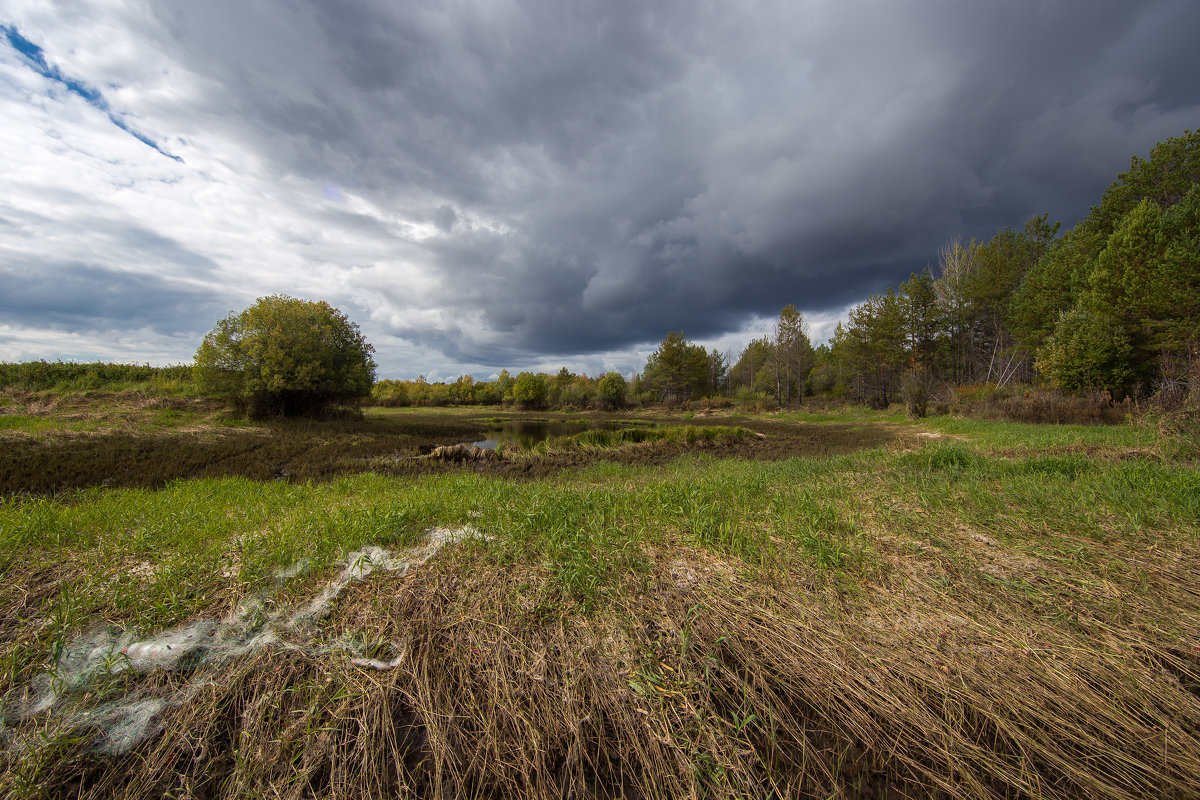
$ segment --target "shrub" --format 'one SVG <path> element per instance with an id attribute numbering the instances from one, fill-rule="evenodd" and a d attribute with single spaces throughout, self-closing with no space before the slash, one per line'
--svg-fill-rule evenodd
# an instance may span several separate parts
<path id="1" fill-rule="evenodd" d="M 765 412 L 775 405 L 774 398 L 765 392 L 746 387 L 740 387 L 735 391 L 734 400 L 741 410 L 753 412 Z"/>
<path id="2" fill-rule="evenodd" d="M 901 395 L 905 403 L 909 416 L 916 418 L 922 418 L 926 416 L 929 403 L 934 391 L 934 382 L 932 376 L 927 369 L 922 366 L 918 366 L 909 370 L 901 380 Z"/>
<path id="3" fill-rule="evenodd" d="M 370 395 L 376 366 L 371 356 L 374 349 L 342 312 L 324 302 L 310 302 L 275 294 L 261 299 L 244 311 L 226 316 L 204 339 L 194 358 L 197 378 L 208 391 L 226 397 L 254 417 L 303 415 L 317 416 Z"/>
<path id="4" fill-rule="evenodd" d="M 628 390 L 628 385 L 624 377 L 619 372 L 609 372 L 599 380 L 598 390 L 605 407 L 611 410 L 619 409 L 625 407 Z"/>
<path id="5" fill-rule="evenodd" d="M 1161 435 L 1169 451 L 1176 457 L 1192 459 L 1200 456 L 1200 345 L 1192 344 L 1184 357 L 1178 357 L 1167 354 L 1161 361 L 1159 386 L 1152 400 L 1152 414 L 1156 417 Z"/>
<path id="6" fill-rule="evenodd" d="M 1023 386 L 1010 386 L 1002 389 L 991 385 L 970 385 L 957 388 L 947 410 L 972 418 L 1003 420 L 1028 423 L 1101 425 L 1122 423 L 1133 410 L 1129 400 L 1114 404 L 1110 396 L 1103 393 L 1071 394 L 1052 389 Z"/>

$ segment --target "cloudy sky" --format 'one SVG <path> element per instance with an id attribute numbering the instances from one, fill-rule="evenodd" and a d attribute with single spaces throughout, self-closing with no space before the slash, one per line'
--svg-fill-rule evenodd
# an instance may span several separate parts
<path id="1" fill-rule="evenodd" d="M 1073 225 L 1135 153 L 1200 124 L 1200 4 L 1192 0 L 868 1 L 536 0 L 407 0 L 3 0 L 0 20 L 0 360 L 58 359 L 183 363 L 218 318 L 272 292 L 328 301 L 345 311 L 376 347 L 380 377 L 492 375 L 500 368 L 636 371 L 668 330 L 735 353 L 790 301 L 804 312 L 814 339 L 823 339 L 847 307 L 934 262 L 940 245 L 953 238 L 984 237 L 1040 213 Z"/>

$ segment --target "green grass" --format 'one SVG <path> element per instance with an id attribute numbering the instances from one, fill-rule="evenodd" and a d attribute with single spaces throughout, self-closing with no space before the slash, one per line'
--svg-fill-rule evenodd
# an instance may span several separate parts
<path id="1" fill-rule="evenodd" d="M 0 388 L 50 393 L 55 395 L 72 394 L 86 394 L 97 391 L 122 392 L 137 390 L 149 391 L 157 396 L 195 396 L 199 390 L 194 382 L 190 365 L 179 365 L 159 368 L 133 364 L 52 362 L 38 361 L 20 363 L 0 362 Z"/>
<path id="2" fill-rule="evenodd" d="M 835 583 L 852 584 L 887 568 L 879 556 L 880 535 L 947 544 L 947 532 L 978 531 L 1023 554 L 1098 565 L 1109 543 L 1135 546 L 1195 539 L 1200 528 L 1200 475 L 1188 465 L 1089 458 L 1085 453 L 1015 457 L 993 454 L 982 442 L 1007 445 L 1029 431 L 1010 423 L 950 424 L 943 427 L 971 436 L 967 441 L 937 441 L 907 452 L 881 450 L 827 459 L 798 459 L 761 463 L 686 456 L 662 468 L 629 467 L 603 462 L 542 481 L 523 482 L 462 472 L 398 480 L 365 473 L 322 484 L 261 483 L 243 479 L 178 481 L 159 491 L 92 489 L 51 498 L 9 498 L 0 502 L 0 571 L 19 574 L 34 566 L 58 565 L 76 571 L 59 602 L 49 604 L 52 637 L 96 616 L 124 620 L 144 630 L 168 627 L 206 610 L 221 592 L 300 591 L 330 570 L 341 555 L 369 544 L 395 548 L 415 543 L 428 527 L 473 524 L 495 538 L 490 557 L 506 562 L 548 563 L 567 598 L 588 605 L 603 601 L 632 572 L 644 571 L 655 550 L 680 543 L 737 559 L 749 573 L 768 580 L 798 565 L 827 572 Z M 305 557 L 311 571 L 279 583 L 272 576 Z M 615 437 L 658 433 L 658 429 L 625 431 L 589 431 L 581 437 Z M 1138 441 L 1138 433 L 1121 432 L 1125 444 Z M 1072 432 L 1076 443 L 1093 429 Z"/>
<path id="3" fill-rule="evenodd" d="M 61 428 L 61 424 L 55 420 L 26 415 L 5 414 L 0 416 L 0 431 L 17 431 L 32 434 Z"/>
<path id="4" fill-rule="evenodd" d="M 910 423 L 915 427 L 937 431 L 949 436 L 964 437 L 978 447 L 995 449 L 1052 450 L 1071 448 L 1088 448 L 1153 449 L 1158 443 L 1158 432 L 1146 425 L 1130 423 L 1117 425 L 1048 425 L 1028 423 L 976 420 L 952 417 L 934 417 Z"/>
<path id="5" fill-rule="evenodd" d="M 775 415 L 777 418 L 810 423 L 877 423 L 882 421 L 892 423 L 910 423 L 909 419 L 903 410 L 876 411 L 860 406 L 848 405 L 830 410 L 809 410 L 803 409 L 785 412 Z"/>
<path id="6" fill-rule="evenodd" d="M 533 449 L 534 454 L 559 449 L 602 449 L 651 442 L 659 442 L 678 445 L 691 445 L 702 441 L 716 443 L 731 442 L 753 436 L 747 429 L 722 426 L 692 426 L 688 425 L 662 428 L 628 427 L 617 429 L 593 428 L 571 436 L 555 438 L 541 442 Z"/>
<path id="7" fill-rule="evenodd" d="M 782 419 L 819 424 L 836 422 L 866 424 L 888 423 L 918 430 L 931 431 L 968 440 L 976 446 L 989 449 L 1015 449 L 1036 450 L 1095 447 L 1106 448 L 1153 449 L 1159 444 L 1159 435 L 1152 426 L 1135 422 L 1113 425 L 1043 424 L 973 419 L 955 416 L 939 415 L 913 420 L 901 409 L 874 411 L 859 407 L 848 407 L 830 411 L 798 411 L 777 415 Z"/>
<path id="8" fill-rule="evenodd" d="M 9 498 L 0 502 L 0 568 L 19 572 L 26 564 L 89 564 L 89 570 L 75 580 L 74 598 L 87 596 L 88 613 L 132 619 L 140 629 L 168 627 L 204 610 L 214 592 L 228 588 L 272 586 L 275 572 L 307 557 L 315 574 L 327 570 L 342 554 L 372 543 L 390 548 L 414 544 L 428 527 L 473 524 L 496 538 L 496 558 L 550 563 L 568 595 L 591 603 L 618 584 L 623 571 L 644 566 L 643 546 L 679 539 L 766 568 L 800 556 L 826 566 L 840 566 L 862 555 L 852 524 L 835 510 L 836 488 L 826 486 L 823 500 L 795 488 L 797 480 L 814 481 L 826 467 L 801 461 L 750 465 L 685 457 L 662 471 L 603 464 L 553 480 L 525 483 L 461 472 L 399 481 L 365 473 L 324 484 L 260 483 L 244 479 L 177 481 L 160 491 L 91 489 L 51 498 Z M 134 564 L 145 566 L 152 575 L 144 581 L 118 579 Z M 299 591 L 306 577 L 289 579 Z"/>

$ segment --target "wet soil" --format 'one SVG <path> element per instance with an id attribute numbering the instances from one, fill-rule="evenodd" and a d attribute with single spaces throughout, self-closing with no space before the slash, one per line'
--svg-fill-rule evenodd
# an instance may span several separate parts
<path id="1" fill-rule="evenodd" d="M 831 455 L 881 446 L 899 437 L 898 429 L 884 424 L 813 424 L 778 420 L 710 417 L 688 420 L 666 417 L 647 418 L 660 425 L 738 425 L 766 435 L 729 443 L 698 442 L 689 446 L 657 442 L 616 448 L 608 452 L 568 451 L 510 460 L 448 463 L 425 457 L 434 447 L 479 439 L 496 418 L 412 413 L 400 415 L 368 415 L 360 420 L 330 422 L 281 421 L 240 428 L 214 425 L 196 430 L 126 430 L 86 433 L 7 434 L 0 438 L 0 495 L 19 493 L 43 494 L 94 486 L 159 488 L 172 480 L 239 476 L 257 480 L 316 481 L 361 472 L 408 475 L 465 470 L 516 477 L 540 477 L 603 460 L 632 465 L 664 464 L 688 452 L 702 452 L 716 457 L 764 460 Z M 611 424 L 616 418 L 595 415 L 590 421 Z"/>

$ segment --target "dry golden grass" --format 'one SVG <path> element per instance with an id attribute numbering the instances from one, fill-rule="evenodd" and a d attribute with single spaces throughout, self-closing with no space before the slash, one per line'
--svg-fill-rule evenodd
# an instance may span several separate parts
<path id="1" fill-rule="evenodd" d="M 668 797 L 1191 797 L 1200 782 L 1200 657 L 1171 643 L 1152 623 L 1165 614 L 1134 598 L 1110 618 L 1083 615 L 1073 632 L 974 581 L 895 573 L 847 594 L 814 572 L 796 571 L 770 586 L 744 579 L 740 565 L 677 546 L 645 577 L 631 578 L 615 603 L 595 615 L 564 613 L 560 587 L 538 566 L 502 568 L 473 552 L 462 552 L 404 576 L 378 574 L 347 591 L 324 630 L 353 630 L 382 659 L 400 659 L 396 668 L 379 671 L 352 667 L 347 652 L 270 648 L 210 671 L 196 696 L 165 714 L 163 733 L 125 757 L 96 760 L 86 738 L 64 744 L 37 772 L 37 793 L 53 797 Z M 168 697 L 180 687 L 171 673 L 151 673 L 134 689 L 142 697 Z M 18 793 L 28 763 L 10 754 L 2 787 Z M 1181 589 L 1172 613 L 1196 620 L 1200 596 Z M 1200 566 L 1200 553 L 1189 547 L 1178 558 L 1179 574 Z"/>

